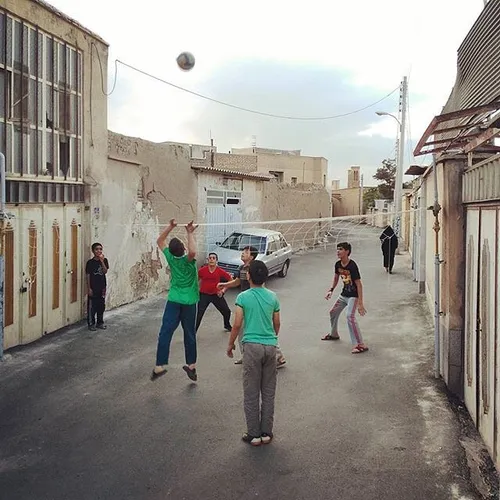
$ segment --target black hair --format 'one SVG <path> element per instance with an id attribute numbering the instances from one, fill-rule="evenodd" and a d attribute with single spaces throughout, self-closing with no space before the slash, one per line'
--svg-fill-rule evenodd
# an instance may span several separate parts
<path id="1" fill-rule="evenodd" d="M 258 253 L 258 249 L 253 246 L 246 246 L 241 250 L 246 251 L 244 250 L 249 250 L 252 258 L 254 261 L 257 257 L 259 252 Z"/>
<path id="2" fill-rule="evenodd" d="M 352 250 L 352 247 L 350 243 L 346 242 L 342 242 L 337 244 L 337 249 L 343 249 L 347 251 L 348 251 L 348 255 L 350 255 Z"/>
<path id="3" fill-rule="evenodd" d="M 264 262 L 257 260 L 253 260 L 249 266 L 249 272 L 250 278 L 252 283 L 256 285 L 263 285 L 266 281 L 268 277 L 268 270 L 266 265 Z"/>
<path id="4" fill-rule="evenodd" d="M 180 239 L 176 238 L 172 238 L 169 243 L 169 249 L 170 253 L 176 257 L 181 257 L 184 255 L 185 251 L 185 247 L 183 243 Z"/>
<path id="5" fill-rule="evenodd" d="M 218 256 L 217 253 L 213 252 L 210 252 L 208 255 L 208 257 L 213 256 L 211 255 L 215 256 L 216 260 L 218 260 Z"/>
<path id="6" fill-rule="evenodd" d="M 100 246 L 102 248 L 103 245 L 100 243 L 96 242 L 94 243 L 93 243 L 91 247 L 92 251 L 93 252 L 94 252 L 96 248 Z"/>

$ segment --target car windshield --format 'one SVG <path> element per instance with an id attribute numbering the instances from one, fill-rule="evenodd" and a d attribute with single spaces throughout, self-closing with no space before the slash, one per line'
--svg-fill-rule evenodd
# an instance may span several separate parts
<path id="1" fill-rule="evenodd" d="M 224 248 L 241 251 L 244 247 L 251 246 L 256 247 L 259 253 L 265 253 L 266 238 L 261 236 L 251 235 L 242 233 L 238 233 L 234 232 L 222 243 L 221 247 Z"/>

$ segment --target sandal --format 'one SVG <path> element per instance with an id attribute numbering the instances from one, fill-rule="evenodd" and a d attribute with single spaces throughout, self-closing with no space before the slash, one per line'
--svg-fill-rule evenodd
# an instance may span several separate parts
<path id="1" fill-rule="evenodd" d="M 325 336 L 321 337 L 321 340 L 326 341 L 331 341 L 340 340 L 340 337 L 338 336 L 333 336 L 330 334 L 326 334 Z"/>
<path id="2" fill-rule="evenodd" d="M 365 352 L 369 350 L 369 348 L 365 346 L 357 345 L 352 349 L 351 354 L 359 354 Z"/>

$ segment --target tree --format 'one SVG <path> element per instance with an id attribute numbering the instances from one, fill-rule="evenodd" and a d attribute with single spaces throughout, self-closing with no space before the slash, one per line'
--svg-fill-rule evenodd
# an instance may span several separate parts
<path id="1" fill-rule="evenodd" d="M 379 187 L 368 187 L 363 190 L 363 213 L 367 213 L 368 209 L 375 206 L 374 200 L 380 199 Z"/>
<path id="2" fill-rule="evenodd" d="M 378 191 L 381 199 L 386 199 L 393 200 L 394 195 L 396 172 L 396 161 L 393 159 L 386 159 L 382 161 L 382 166 L 378 168 L 373 178 L 379 181 Z M 404 189 L 412 189 L 412 182 L 407 182 L 402 184 Z"/>
<path id="3" fill-rule="evenodd" d="M 396 163 L 394 159 L 386 159 L 382 161 L 382 166 L 378 168 L 373 178 L 379 181 L 378 189 L 380 197 L 383 199 L 393 199 L 394 190 L 395 186 L 396 168 Z"/>

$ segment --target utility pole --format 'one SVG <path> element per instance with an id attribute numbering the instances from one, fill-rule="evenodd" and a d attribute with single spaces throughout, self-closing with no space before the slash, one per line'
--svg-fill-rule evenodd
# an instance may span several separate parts
<path id="1" fill-rule="evenodd" d="M 1 175 L 0 184 L 0 361 L 3 357 L 4 335 L 4 270 L 5 266 L 4 261 L 4 227 L 6 214 L 5 210 L 6 196 L 6 177 L 5 156 L 0 152 L 0 177 Z"/>
<path id="2" fill-rule="evenodd" d="M 401 84 L 400 91 L 399 111 L 401 116 L 400 125 L 398 149 L 398 157 L 397 162 L 394 195 L 394 209 L 395 213 L 394 228 L 396 234 L 400 239 L 401 235 L 401 221 L 403 180 L 404 160 L 405 138 L 405 129 L 407 109 L 407 78 L 405 75 Z"/>

